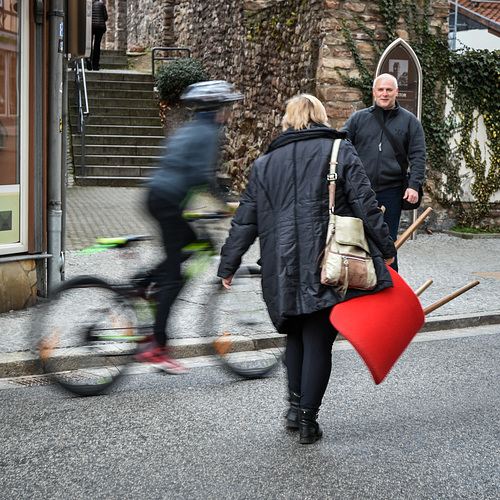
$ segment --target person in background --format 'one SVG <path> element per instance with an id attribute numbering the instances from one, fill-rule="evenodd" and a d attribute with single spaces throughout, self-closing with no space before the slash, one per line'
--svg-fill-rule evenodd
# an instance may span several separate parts
<path id="1" fill-rule="evenodd" d="M 106 32 L 106 24 L 108 17 L 106 6 L 101 0 L 93 0 L 92 5 L 92 33 L 91 54 L 89 59 L 87 59 L 87 70 L 94 70 L 98 71 L 100 68 L 100 62 L 101 42 L 105 32 Z"/>
<path id="2" fill-rule="evenodd" d="M 397 239 L 403 199 L 413 203 L 417 202 L 419 188 L 424 184 L 426 164 L 426 154 L 424 132 L 421 124 L 415 115 L 401 107 L 397 101 L 398 85 L 396 78 L 390 74 L 382 74 L 375 79 L 373 85 L 374 106 L 355 112 L 347 121 L 344 128 L 357 151 L 376 195 L 379 206 L 385 206 L 384 217 L 394 241 Z M 402 169 L 397 159 L 396 154 L 389 140 L 380 125 L 379 118 L 383 122 L 404 156 L 404 161 L 411 166 L 408 188 L 404 190 Z M 397 258 L 392 267 L 397 271 Z"/>
<path id="3" fill-rule="evenodd" d="M 341 299 L 335 288 L 320 284 L 320 256 L 325 246 L 329 216 L 328 173 L 333 140 L 347 135 L 329 127 L 325 107 L 313 95 L 301 94 L 288 101 L 283 121 L 283 133 L 274 139 L 264 155 L 255 161 L 246 187 L 234 216 L 228 238 L 221 250 L 221 258 L 218 274 L 224 286 L 230 290 L 233 277 L 241 262 L 242 257 L 256 238 L 259 237 L 263 295 L 271 319 L 278 332 L 288 335 L 285 357 L 290 405 L 286 418 L 288 429 L 299 429 L 299 443 L 310 444 L 321 438 L 322 431 L 317 421 L 317 416 L 330 376 L 332 363 L 332 348 L 337 332 L 329 321 L 330 311 Z M 377 291 L 393 285 L 390 274 L 384 262 L 391 263 L 396 251 L 366 174 L 353 146 L 349 141 L 343 140 L 339 149 L 335 212 L 339 215 L 356 216 L 363 220 L 378 278 Z M 349 289 L 347 299 L 367 292 Z"/>
<path id="4" fill-rule="evenodd" d="M 181 273 L 181 264 L 185 257 L 182 248 L 196 240 L 196 235 L 183 216 L 182 212 L 194 190 L 213 185 L 216 161 L 219 151 L 219 143 L 221 127 L 230 117 L 229 105 L 244 98 L 243 94 L 237 93 L 232 85 L 225 81 L 208 81 L 190 85 L 180 98 L 194 111 L 192 119 L 174 133 L 167 141 L 164 155 L 158 168 L 147 184 L 148 190 L 147 207 L 150 213 L 158 222 L 161 230 L 166 257 L 152 274 L 159 282 L 161 286 L 157 303 L 154 334 L 145 344 L 141 353 L 135 356 L 137 360 L 149 363 L 166 372 L 175 374 L 184 373 L 187 369 L 182 364 L 168 355 L 166 328 L 170 310 L 184 283 Z"/>

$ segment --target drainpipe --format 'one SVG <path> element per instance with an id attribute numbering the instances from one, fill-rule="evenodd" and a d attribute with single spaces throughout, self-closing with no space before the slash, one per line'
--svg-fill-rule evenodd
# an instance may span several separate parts
<path id="1" fill-rule="evenodd" d="M 62 139 L 63 79 L 64 41 L 64 21 L 65 15 L 64 8 L 65 0 L 50 0 L 50 9 L 47 14 L 49 23 L 49 64 L 48 87 L 48 132 L 47 155 L 48 159 L 47 174 L 47 235 L 48 253 L 52 255 L 47 261 L 47 277 L 49 291 L 61 282 L 61 274 L 63 266 L 62 249 L 62 211 L 63 207 L 62 200 Z"/>
<path id="2" fill-rule="evenodd" d="M 458 0 L 455 0 L 455 4 L 454 23 L 454 31 L 453 44 L 452 48 L 454 52 L 456 49 L 457 35 L 458 15 Z"/>

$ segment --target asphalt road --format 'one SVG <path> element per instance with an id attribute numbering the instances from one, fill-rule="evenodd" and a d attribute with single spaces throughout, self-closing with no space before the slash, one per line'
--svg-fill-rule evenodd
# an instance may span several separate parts
<path id="1" fill-rule="evenodd" d="M 325 437 L 313 445 L 299 445 L 296 433 L 283 429 L 285 381 L 281 370 L 265 380 L 241 381 L 216 366 L 194 366 L 187 375 L 175 377 L 148 372 L 129 375 L 108 395 L 80 399 L 57 391 L 51 386 L 21 387 L 17 381 L 2 381 L 0 388 L 0 498 L 9 500 L 38 498 L 59 499 L 469 499 L 500 499 L 499 373 L 500 331 L 499 325 L 418 335 L 383 383 L 376 387 L 359 357 L 346 341 L 335 343 L 333 374 L 320 415 Z"/>

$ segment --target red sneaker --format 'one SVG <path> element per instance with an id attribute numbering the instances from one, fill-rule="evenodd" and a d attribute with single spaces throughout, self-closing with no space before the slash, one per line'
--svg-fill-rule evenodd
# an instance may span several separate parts
<path id="1" fill-rule="evenodd" d="M 165 347 L 156 347 L 156 348 L 139 353 L 134 355 L 134 358 L 138 361 L 150 364 L 160 370 L 170 374 L 181 374 L 187 372 L 189 369 L 178 361 L 172 358 L 167 355 Z"/>
<path id="2" fill-rule="evenodd" d="M 148 363 L 155 363 L 161 361 L 164 352 L 164 348 L 160 347 L 156 347 L 154 348 L 145 350 L 145 351 L 135 354 L 134 357 L 137 361 Z"/>
<path id="3" fill-rule="evenodd" d="M 184 365 L 177 360 L 170 357 L 164 352 L 160 357 L 158 361 L 151 363 L 158 369 L 170 374 L 181 374 L 186 373 L 189 369 Z"/>

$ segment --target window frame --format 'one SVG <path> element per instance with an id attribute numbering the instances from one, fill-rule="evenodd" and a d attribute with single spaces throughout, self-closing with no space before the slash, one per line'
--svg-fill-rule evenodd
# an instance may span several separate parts
<path id="1" fill-rule="evenodd" d="M 14 243 L 0 243 L 0 256 L 17 253 L 23 253 L 28 251 L 28 230 L 29 214 L 28 210 L 29 180 L 29 161 L 30 155 L 29 132 L 29 53 L 30 46 L 29 41 L 29 0 L 19 0 L 18 21 L 18 69 L 17 73 L 18 103 L 18 153 L 17 162 L 19 170 L 18 184 L 0 186 L 0 193 L 19 194 L 19 241 Z"/>

